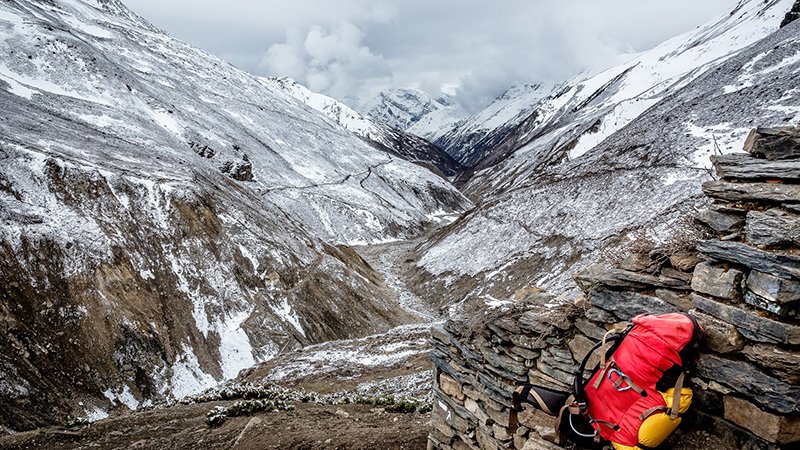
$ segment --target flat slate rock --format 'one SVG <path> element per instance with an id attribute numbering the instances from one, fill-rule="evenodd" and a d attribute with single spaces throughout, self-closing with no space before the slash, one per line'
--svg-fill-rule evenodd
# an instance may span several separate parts
<path id="1" fill-rule="evenodd" d="M 623 291 L 615 291 L 597 286 L 590 291 L 589 296 L 589 300 L 591 304 L 604 310 L 612 312 L 619 318 L 623 320 L 629 320 L 637 315 L 646 313 L 655 314 L 660 314 L 672 312 L 676 312 L 677 308 L 670 304 L 656 297 L 640 294 L 635 292 Z"/>
<path id="2" fill-rule="evenodd" d="M 789 279 L 800 280 L 800 257 L 772 252 L 763 251 L 742 243 L 713 240 L 699 242 L 697 247 L 700 252 L 716 260 L 733 263 L 776 276 Z"/>
<path id="3" fill-rule="evenodd" d="M 784 414 L 790 414 L 800 412 L 800 387 L 794 386 L 772 377 L 764 373 L 752 364 L 742 361 L 729 360 L 715 355 L 705 354 L 700 357 L 697 368 L 699 376 L 710 379 L 729 387 L 738 393 L 743 394 L 767 409 Z"/>
<path id="4" fill-rule="evenodd" d="M 710 181 L 703 184 L 703 191 L 708 197 L 733 202 L 759 202 L 796 204 L 800 202 L 800 185 L 780 183 L 735 183 L 723 181 Z"/>
<path id="5" fill-rule="evenodd" d="M 772 246 L 779 245 L 800 245 L 800 215 L 792 213 L 777 208 L 773 208 L 766 211 L 750 211 L 747 215 L 745 230 L 747 240 L 753 244 L 758 245 Z"/>
<path id="6" fill-rule="evenodd" d="M 741 298 L 741 292 L 740 287 L 744 275 L 742 271 L 732 268 L 726 268 L 706 262 L 696 265 L 691 285 L 693 290 L 702 293 L 721 298 L 732 300 L 736 300 Z"/>
<path id="7" fill-rule="evenodd" d="M 710 157 L 718 174 L 722 179 L 753 180 L 780 179 L 782 180 L 793 181 L 800 180 L 800 159 L 777 161 L 773 161 L 757 158 L 751 155 L 739 153 L 741 154 L 732 154 Z"/>
<path id="8" fill-rule="evenodd" d="M 748 360 L 760 366 L 770 369 L 779 377 L 789 383 L 795 385 L 800 384 L 800 351 L 794 350 L 786 350 L 772 346 L 757 344 L 752 345 L 747 345 L 742 352 Z"/>
<path id="9" fill-rule="evenodd" d="M 788 126 L 786 127 L 760 127 L 752 130 L 745 141 L 744 150 L 754 156 L 771 160 L 777 160 L 795 158 L 800 157 L 800 127 Z"/>
<path id="10" fill-rule="evenodd" d="M 615 288 L 638 290 L 649 288 L 666 288 L 682 290 L 689 290 L 690 288 L 687 282 L 677 279 L 665 277 L 659 277 L 621 269 L 611 269 L 599 266 L 592 266 L 574 275 L 575 279 L 579 286 L 586 291 L 595 286 L 605 286 Z"/>
<path id="11" fill-rule="evenodd" d="M 735 326 L 747 338 L 756 342 L 790 345 L 800 345 L 800 326 L 774 320 L 758 315 L 746 310 L 721 303 L 692 293 L 695 308 L 703 312 Z"/>
<path id="12" fill-rule="evenodd" d="M 734 230 L 739 230 L 744 225 L 745 221 L 742 214 L 733 214 L 709 208 L 701 211 L 695 216 L 696 220 L 706 225 L 719 233 L 728 233 Z"/>
<path id="13" fill-rule="evenodd" d="M 800 281 L 791 280 L 778 277 L 754 270 L 748 276 L 746 282 L 746 287 L 755 294 L 765 299 L 781 304 L 790 303 L 800 301 Z"/>

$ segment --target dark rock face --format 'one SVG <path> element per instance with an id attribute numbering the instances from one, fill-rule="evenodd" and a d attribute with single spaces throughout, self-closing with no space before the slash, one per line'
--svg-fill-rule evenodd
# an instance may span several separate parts
<path id="1" fill-rule="evenodd" d="M 800 387 L 794 386 L 772 377 L 766 375 L 751 364 L 739 361 L 729 360 L 711 355 L 705 355 L 699 361 L 698 370 L 699 375 L 710 380 L 719 380 L 730 387 L 754 400 L 762 406 L 782 414 L 800 413 Z"/>
<path id="2" fill-rule="evenodd" d="M 757 128 L 752 130 L 745 143 L 744 150 L 754 156 L 772 161 L 775 160 L 790 159 L 800 157 L 800 127 L 778 127 L 776 128 Z"/>
<path id="3" fill-rule="evenodd" d="M 772 246 L 779 245 L 800 245 L 800 215 L 790 213 L 780 209 L 775 208 L 765 211 L 752 211 L 747 214 L 747 223 L 745 228 L 746 236 L 749 242 L 756 245 Z"/>
<path id="4" fill-rule="evenodd" d="M 789 279 L 800 279 L 800 258 L 793 255 L 760 250 L 742 243 L 711 240 L 700 242 L 697 247 L 701 252 L 716 260 L 736 264 L 740 264 L 753 269 Z"/>
<path id="5" fill-rule="evenodd" d="M 800 185 L 795 185 L 775 183 L 776 184 L 750 183 L 733 183 L 722 181 L 711 181 L 703 184 L 703 190 L 706 195 L 712 198 L 732 202 L 765 202 L 777 204 L 784 203 L 800 203 Z"/>
<path id="6" fill-rule="evenodd" d="M 787 13 L 780 26 L 784 27 L 788 25 L 799 18 L 800 18 L 800 0 L 793 5 L 791 10 Z"/>
<path id="7" fill-rule="evenodd" d="M 742 272 L 735 269 L 720 267 L 707 263 L 701 263 L 696 266 L 692 280 L 692 290 L 716 297 L 731 300 L 736 300 L 740 295 L 740 287 L 743 276 Z"/>

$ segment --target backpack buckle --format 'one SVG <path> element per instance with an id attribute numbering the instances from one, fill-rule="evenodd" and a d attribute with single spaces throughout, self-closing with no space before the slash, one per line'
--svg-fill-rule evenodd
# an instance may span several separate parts
<path id="1" fill-rule="evenodd" d="M 632 389 L 631 379 L 619 369 L 615 367 L 608 371 L 607 377 L 612 383 L 614 387 L 617 391 L 622 392 Z M 624 382 L 627 386 L 621 386 Z M 614 378 L 613 374 L 616 374 L 616 379 Z"/>

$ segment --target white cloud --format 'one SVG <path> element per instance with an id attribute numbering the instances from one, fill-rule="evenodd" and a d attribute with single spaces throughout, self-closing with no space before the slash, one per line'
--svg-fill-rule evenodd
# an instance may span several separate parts
<path id="1" fill-rule="evenodd" d="M 435 0 L 225 0 L 169 0 L 124 0 L 136 11 L 177 36 L 214 53 L 255 74 L 289 75 L 315 89 L 354 104 L 379 90 L 392 87 L 417 87 L 435 96 L 445 87 L 456 91 L 461 102 L 474 111 L 512 85 L 525 82 L 561 82 L 585 70 L 610 67 L 677 34 L 689 30 L 734 7 L 735 0 L 532 0 Z"/>
<path id="2" fill-rule="evenodd" d="M 271 45 L 258 67 L 265 73 L 274 76 L 290 76 L 314 91 L 323 93 L 356 104 L 370 96 L 375 94 L 373 86 L 391 81 L 391 69 L 381 56 L 374 53 L 363 41 L 365 33 L 351 22 L 343 21 L 330 28 L 320 25 L 311 26 L 305 33 L 297 29 L 290 29 L 287 33 L 285 42 Z"/>

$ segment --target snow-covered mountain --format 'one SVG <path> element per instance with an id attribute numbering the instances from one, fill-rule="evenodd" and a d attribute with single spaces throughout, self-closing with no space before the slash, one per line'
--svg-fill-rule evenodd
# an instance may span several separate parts
<path id="1" fill-rule="evenodd" d="M 420 137 L 389 126 L 364 116 L 337 100 L 322 94 L 314 93 L 291 78 L 285 77 L 275 78 L 260 78 L 270 86 L 275 86 L 313 108 L 323 113 L 348 130 L 384 151 L 407 160 L 424 164 L 432 164 L 445 175 L 450 176 L 454 175 L 460 170 L 460 165 L 447 153 L 435 145 Z"/>
<path id="2" fill-rule="evenodd" d="M 507 135 L 535 112 L 543 100 L 555 90 L 556 86 L 547 86 L 540 84 L 522 84 L 509 89 L 484 109 L 459 122 L 450 130 L 440 130 L 435 142 L 466 167 L 471 167 L 481 160 L 486 153 L 492 151 Z"/>
<path id="3" fill-rule="evenodd" d="M 480 294 L 504 299 L 521 286 L 535 285 L 556 291 L 575 289 L 569 275 L 584 265 L 612 256 L 638 240 L 659 242 L 688 228 L 680 222 L 701 199 L 700 184 L 708 178 L 709 155 L 716 151 L 740 151 L 747 132 L 756 125 L 797 124 L 800 118 L 800 22 L 795 21 L 779 29 L 791 7 L 797 7 L 795 0 L 744 1 L 708 24 L 670 40 L 623 65 L 566 85 L 540 103 L 539 108 L 505 137 L 479 164 L 465 190 L 480 202 L 476 208 L 420 249 L 416 287 L 438 292 L 445 303 Z"/>
<path id="4" fill-rule="evenodd" d="M 376 149 L 300 101 L 221 60 L 158 31 L 117 0 L 0 1 L 0 257 L 0 425 L 17 430 L 78 416 L 102 417 L 113 405 L 137 406 L 198 391 L 297 344 L 380 332 L 411 318 L 390 299 L 378 275 L 347 245 L 386 241 L 415 234 L 444 215 L 461 212 L 471 204 L 445 180 L 426 169 Z"/>
<path id="5" fill-rule="evenodd" d="M 433 142 L 465 116 L 462 108 L 446 95 L 435 99 L 424 92 L 417 89 L 407 88 L 398 88 L 384 91 L 362 108 L 368 116 L 379 122 L 408 132 L 424 138 Z"/>

